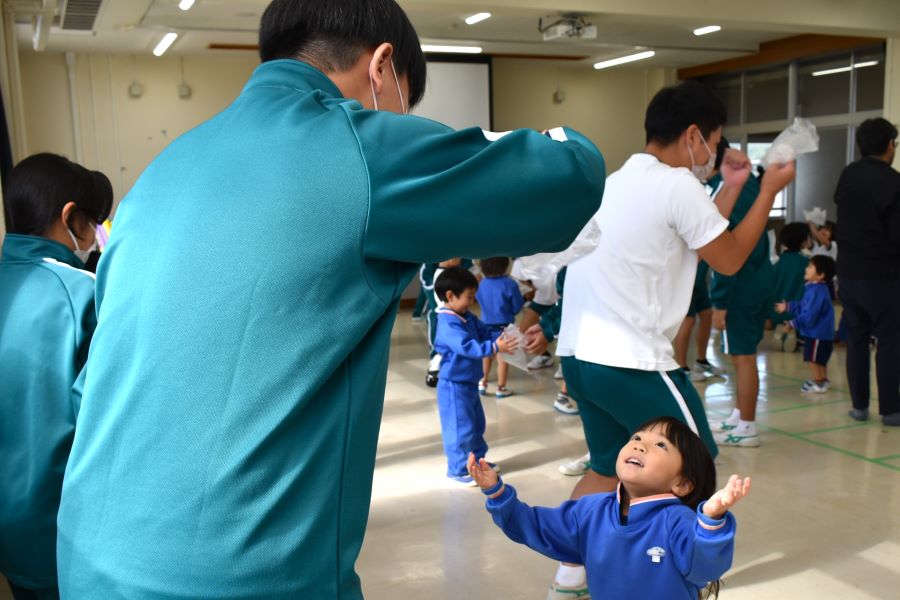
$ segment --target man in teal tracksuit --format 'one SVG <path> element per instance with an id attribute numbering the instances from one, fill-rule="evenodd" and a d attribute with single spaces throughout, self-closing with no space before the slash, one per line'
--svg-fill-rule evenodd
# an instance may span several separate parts
<path id="1" fill-rule="evenodd" d="M 599 206 L 604 180 L 604 161 L 592 143 L 569 129 L 550 132 L 561 142 L 531 130 L 519 130 L 491 142 L 480 129 L 455 131 L 429 120 L 399 114 L 424 91 L 424 61 L 414 29 L 393 0 L 275 0 L 263 16 L 260 35 L 262 62 L 231 107 L 173 142 L 145 171 L 121 205 L 97 275 L 98 324 L 86 370 L 83 399 L 60 507 L 58 553 L 62 598 L 183 599 L 360 599 L 362 594 L 354 566 L 365 532 L 392 328 L 401 295 L 420 264 L 460 256 L 524 255 L 565 249 Z"/>

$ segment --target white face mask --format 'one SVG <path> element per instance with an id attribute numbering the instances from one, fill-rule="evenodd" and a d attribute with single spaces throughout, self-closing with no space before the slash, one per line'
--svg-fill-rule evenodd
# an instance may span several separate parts
<path id="1" fill-rule="evenodd" d="M 401 105 L 402 114 L 408 114 L 408 110 L 405 103 L 402 91 L 399 84 L 399 80 L 394 65 L 393 60 L 391 60 L 391 66 L 397 87 Z M 370 85 L 372 92 L 373 102 L 375 110 L 379 110 L 374 88 L 374 83 L 370 74 Z"/>
<path id="2" fill-rule="evenodd" d="M 77 239 L 71 229 L 66 228 L 75 247 L 74 252 L 75 256 L 80 259 L 83 263 L 87 263 L 90 253 L 98 249 L 96 237 L 90 247 L 84 250 L 80 250 Z"/>
<path id="3" fill-rule="evenodd" d="M 690 144 L 688 142 L 688 148 L 692 164 L 691 170 L 694 175 L 699 181 L 704 182 L 708 179 L 715 167 L 716 154 L 711 151 L 705 139 L 701 133 L 700 135 L 701 139 L 709 154 L 709 158 L 706 164 L 702 165 L 696 165 L 694 159 Z"/>

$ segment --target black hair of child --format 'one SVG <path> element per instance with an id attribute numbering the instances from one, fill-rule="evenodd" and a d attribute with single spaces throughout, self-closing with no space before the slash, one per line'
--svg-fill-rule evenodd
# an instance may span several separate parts
<path id="1" fill-rule="evenodd" d="M 780 245 L 784 247 L 786 252 L 800 252 L 810 236 L 808 224 L 800 222 L 795 222 L 784 225 L 780 233 Z"/>
<path id="2" fill-rule="evenodd" d="M 831 283 L 836 275 L 836 262 L 830 256 L 824 255 L 815 255 L 810 258 L 810 261 L 815 267 L 817 274 L 824 276 L 825 283 Z"/>
<path id="3" fill-rule="evenodd" d="M 666 147 L 678 140 L 682 133 L 692 125 L 697 125 L 707 142 L 712 132 L 725 124 L 727 117 L 727 110 L 722 102 L 708 86 L 692 80 L 688 80 L 676 85 L 664 88 L 655 95 L 648 106 L 645 117 L 646 143 L 655 142 Z"/>
<path id="4" fill-rule="evenodd" d="M 857 129 L 856 136 L 856 142 L 859 147 L 860 153 L 863 157 L 878 156 L 885 154 L 891 141 L 896 141 L 898 134 L 898 128 L 884 118 L 878 117 L 879 118 L 868 119 L 862 122 Z"/>
<path id="5" fill-rule="evenodd" d="M 639 427 L 638 431 L 645 431 L 657 427 L 663 431 L 663 435 L 678 449 L 682 456 L 683 462 L 681 476 L 692 484 L 692 490 L 686 495 L 680 498 L 684 504 L 695 510 L 701 502 L 711 497 L 716 492 L 716 470 L 714 460 L 706 446 L 699 436 L 681 421 L 673 417 L 664 416 L 651 419 Z"/>
<path id="6" fill-rule="evenodd" d="M 510 262 L 508 257 L 493 257 L 491 258 L 481 259 L 480 266 L 482 273 L 487 277 L 500 277 L 506 274 Z"/>
<path id="7" fill-rule="evenodd" d="M 417 33 L 402 8 L 393 0 L 273 0 L 263 14 L 260 25 L 259 42 L 261 62 L 279 59 L 293 59 L 309 63 L 326 73 L 347 71 L 353 66 L 365 50 L 373 49 L 386 41 L 393 45 L 393 60 L 398 77 L 406 74 L 409 87 L 409 107 L 415 107 L 424 95 L 426 82 L 426 62 Z"/>
<path id="8" fill-rule="evenodd" d="M 458 267 L 450 267 L 441 272 L 434 284 L 434 290 L 440 300 L 446 302 L 447 300 L 447 293 L 452 291 L 456 296 L 460 296 L 465 291 L 469 289 L 477 290 L 478 286 L 478 279 L 466 268 Z"/>

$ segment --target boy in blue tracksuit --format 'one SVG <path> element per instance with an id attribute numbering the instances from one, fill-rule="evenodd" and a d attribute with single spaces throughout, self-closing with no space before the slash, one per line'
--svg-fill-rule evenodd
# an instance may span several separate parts
<path id="1" fill-rule="evenodd" d="M 460 267 L 452 267 L 443 271 L 435 283 L 435 292 L 444 305 L 438 312 L 438 322 L 435 347 L 442 357 L 437 394 L 444 448 L 448 461 L 447 476 L 454 481 L 466 485 L 474 485 L 473 479 L 467 472 L 467 459 L 470 452 L 478 458 L 483 458 L 488 448 L 484 439 L 485 419 L 477 387 L 482 374 L 482 359 L 500 352 L 506 352 L 515 348 L 515 343 L 501 338 L 502 331 L 492 331 L 467 309 L 475 300 L 478 281 L 471 272 Z"/>
<path id="2" fill-rule="evenodd" d="M 482 321 L 494 332 L 501 333 L 507 326 L 515 321 L 516 316 L 524 306 L 525 302 L 517 283 L 507 275 L 509 264 L 509 257 L 495 257 L 480 260 L 481 270 L 484 276 L 478 288 L 476 299 L 481 308 Z M 497 389 L 495 394 L 498 399 L 510 396 L 512 392 L 507 389 L 508 367 L 502 356 L 497 355 L 498 371 Z M 479 382 L 478 389 L 481 394 L 487 394 L 487 384 L 494 357 L 485 357 L 483 361 L 483 377 Z"/>
<path id="3" fill-rule="evenodd" d="M 825 393 L 828 389 L 827 364 L 833 349 L 835 319 L 830 286 L 836 272 L 836 262 L 826 255 L 815 255 L 809 261 L 804 275 L 806 284 L 801 301 L 783 301 L 776 304 L 775 309 L 778 313 L 790 312 L 795 316 L 789 323 L 804 339 L 804 361 L 810 364 L 812 379 L 802 383 L 801 392 Z"/>

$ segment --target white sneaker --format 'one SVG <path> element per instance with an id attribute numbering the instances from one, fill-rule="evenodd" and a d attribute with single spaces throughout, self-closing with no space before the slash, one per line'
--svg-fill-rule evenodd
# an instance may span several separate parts
<path id="1" fill-rule="evenodd" d="M 709 375 L 704 367 L 696 363 L 690 370 L 690 377 L 692 381 L 697 382 L 703 382 L 709 380 Z"/>
<path id="2" fill-rule="evenodd" d="M 547 600 L 591 600 L 590 592 L 586 586 L 582 587 L 572 588 L 558 584 L 555 582 L 550 586 L 547 597 Z"/>
<path id="3" fill-rule="evenodd" d="M 718 366 L 707 361 L 707 363 L 703 363 L 699 361 L 695 361 L 695 366 L 703 369 L 707 373 L 713 376 L 721 376 L 727 373 L 726 369 L 720 366 Z"/>
<path id="4" fill-rule="evenodd" d="M 559 392 L 554 403 L 554 408 L 560 412 L 570 415 L 576 415 L 580 413 L 576 402 L 572 400 L 569 396 L 561 392 Z"/>
<path id="5" fill-rule="evenodd" d="M 590 453 L 585 454 L 585 455 L 565 464 L 559 465 L 558 470 L 563 474 L 569 476 L 581 476 L 588 470 L 590 462 Z"/>
<path id="6" fill-rule="evenodd" d="M 732 431 L 736 428 L 738 424 L 731 422 L 727 420 L 722 420 L 709 423 L 711 432 L 716 433 L 727 432 Z"/>
<path id="7" fill-rule="evenodd" d="M 555 372 L 553 376 L 553 378 L 557 380 L 561 380 L 563 379 L 563 375 L 561 365 L 560 365 Z"/>
<path id="8" fill-rule="evenodd" d="M 551 356 L 546 355 L 542 354 L 537 356 L 527 363 L 527 369 L 534 370 L 543 368 L 552 367 L 553 365 L 553 360 Z"/>
<path id="9" fill-rule="evenodd" d="M 724 431 L 720 433 L 714 434 L 714 438 L 717 444 L 721 446 L 748 447 L 760 447 L 760 440 L 758 434 L 744 435 L 737 434 L 733 431 Z"/>

